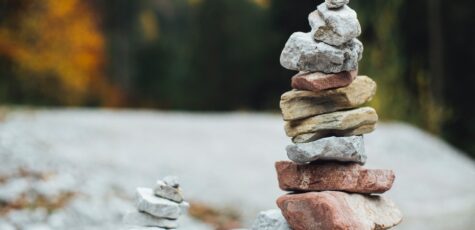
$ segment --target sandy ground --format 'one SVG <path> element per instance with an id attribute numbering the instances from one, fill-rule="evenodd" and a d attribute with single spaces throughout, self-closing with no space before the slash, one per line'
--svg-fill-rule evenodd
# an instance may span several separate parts
<path id="1" fill-rule="evenodd" d="M 32 210 L 26 213 L 16 212 L 0 219 L 0 229 L 3 223 L 13 224 L 23 229 L 76 229 L 117 229 L 122 214 L 132 207 L 131 197 L 136 186 L 152 186 L 155 180 L 166 175 L 179 175 L 187 199 L 204 202 L 215 207 L 236 209 L 242 214 L 245 225 L 249 226 L 259 210 L 275 208 L 275 199 L 284 192 L 279 191 L 273 166 L 275 161 L 286 159 L 285 146 L 290 143 L 283 130 L 283 123 L 280 116 L 271 114 L 199 114 L 146 111 L 76 110 L 16 110 L 8 113 L 0 124 L 0 175 L 8 175 L 20 167 L 35 171 L 50 171 L 56 173 L 48 183 L 28 183 L 29 188 L 50 197 L 63 191 L 76 191 L 80 194 L 62 210 L 47 214 L 37 213 L 34 220 Z M 475 163 L 444 142 L 413 127 L 399 123 L 379 124 L 377 131 L 365 137 L 369 168 L 389 168 L 395 171 L 397 178 L 392 190 L 384 195 L 393 199 L 400 207 L 405 215 L 404 222 L 396 229 L 473 229 L 475 222 Z M 0 199 L 14 199 L 10 196 L 22 192 L 18 185 L 7 186 L 0 184 Z M 209 229 L 211 228 L 185 217 L 183 229 Z M 42 222 L 44 228 L 33 228 Z"/>

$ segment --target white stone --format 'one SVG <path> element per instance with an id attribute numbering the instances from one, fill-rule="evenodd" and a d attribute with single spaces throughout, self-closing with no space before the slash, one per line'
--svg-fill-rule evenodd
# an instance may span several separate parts
<path id="1" fill-rule="evenodd" d="M 332 46 L 324 43 L 315 41 L 311 32 L 307 33 L 299 32 L 295 32 L 288 40 L 282 52 L 280 59 L 281 65 L 286 68 L 292 70 L 308 72 L 338 73 L 344 71 L 350 71 L 358 69 L 358 61 L 362 59 L 363 46 L 361 42 L 355 39 L 339 47 Z"/>
<path id="2" fill-rule="evenodd" d="M 281 212 L 282 211 L 278 209 L 274 209 L 272 210 L 264 211 L 259 214 L 257 218 L 253 224 L 251 228 L 251 230 L 291 230 Z"/>
<path id="3" fill-rule="evenodd" d="M 179 181 L 178 177 L 174 176 L 168 176 L 164 178 L 163 181 L 166 185 L 176 188 L 180 187 Z"/>
<path id="4" fill-rule="evenodd" d="M 150 227 L 173 228 L 177 228 L 178 224 L 177 220 L 173 220 L 162 218 L 158 218 L 143 212 L 133 211 L 131 212 L 130 212 L 125 215 L 123 220 L 124 224 L 131 225 Z"/>
<path id="5" fill-rule="evenodd" d="M 330 137 L 317 140 L 313 142 L 290 145 L 286 148 L 289 159 L 297 163 L 306 163 L 318 160 L 333 160 L 347 162 L 356 162 L 362 164 L 366 162 L 367 157 L 365 153 L 363 136 L 353 136 L 349 137 Z"/>
<path id="6" fill-rule="evenodd" d="M 356 12 L 347 6 L 342 7 L 334 10 L 328 9 L 324 2 L 318 6 L 317 10 L 311 13 L 308 18 L 312 29 L 312 33 L 314 33 L 314 37 L 317 41 L 321 41 L 327 44 L 335 46 L 340 46 L 359 36 L 361 33 L 361 27 L 359 21 L 358 21 Z"/>
<path id="7" fill-rule="evenodd" d="M 350 0 L 325 0 L 325 2 L 328 8 L 332 9 L 336 9 L 341 7 L 347 4 L 349 4 Z"/>
<path id="8" fill-rule="evenodd" d="M 161 198 L 155 196 L 153 190 L 149 188 L 137 188 L 136 201 L 137 210 L 145 212 L 156 217 L 162 218 L 177 219 L 181 215 L 182 211 L 182 207 L 180 204 Z"/>
<path id="9" fill-rule="evenodd" d="M 156 182 L 156 185 L 154 191 L 155 195 L 175 202 L 181 203 L 184 200 L 181 190 L 176 183 L 171 185 L 163 181 L 160 180 Z"/>

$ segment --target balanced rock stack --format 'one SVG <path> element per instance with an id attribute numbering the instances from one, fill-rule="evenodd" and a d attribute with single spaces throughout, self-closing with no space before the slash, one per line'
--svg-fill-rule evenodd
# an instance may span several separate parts
<path id="1" fill-rule="evenodd" d="M 188 203 L 184 201 L 183 196 L 178 181 L 176 177 L 166 177 L 162 180 L 158 180 L 154 189 L 150 188 L 137 188 L 136 195 L 136 205 L 138 210 L 127 213 L 124 217 L 124 223 L 130 227 L 129 230 L 152 229 L 174 229 L 178 228 L 178 219 L 181 215 L 186 213 L 189 207 Z"/>
<path id="2" fill-rule="evenodd" d="M 285 131 L 295 144 L 287 147 L 287 153 L 290 161 L 277 162 L 276 167 L 280 188 L 291 193 L 278 198 L 277 203 L 290 228 L 295 230 L 340 229 L 366 230 L 373 229 L 389 229 L 402 221 L 402 214 L 391 200 L 375 195 L 388 191 L 392 186 L 395 176 L 391 170 L 375 170 L 362 168 L 367 158 L 365 154 L 363 135 L 374 131 L 378 116 L 373 108 L 362 106 L 371 100 L 376 91 L 376 83 L 367 76 L 358 76 L 358 62 L 362 59 L 363 45 L 357 38 L 361 33 L 361 29 L 356 12 L 346 5 L 350 0 L 327 0 L 308 16 L 312 31 L 308 33 L 297 32 L 291 35 L 281 55 L 281 64 L 287 69 L 299 71 L 292 79 L 291 85 L 294 90 L 284 93 L 281 98 L 280 105 L 285 123 Z"/>

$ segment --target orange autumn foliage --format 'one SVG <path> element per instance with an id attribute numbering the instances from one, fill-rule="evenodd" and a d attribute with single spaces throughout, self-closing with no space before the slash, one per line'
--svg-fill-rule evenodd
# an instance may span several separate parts
<path id="1" fill-rule="evenodd" d="M 82 105 L 92 100 L 97 101 L 103 105 L 116 105 L 121 102 L 120 92 L 107 81 L 104 71 L 105 49 L 105 39 L 99 27 L 97 18 L 93 10 L 85 1 L 77 0 L 48 0 L 28 1 L 14 19 L 0 27 L 0 55 L 7 57 L 14 65 L 21 82 L 28 82 L 40 91 L 64 105 Z"/>

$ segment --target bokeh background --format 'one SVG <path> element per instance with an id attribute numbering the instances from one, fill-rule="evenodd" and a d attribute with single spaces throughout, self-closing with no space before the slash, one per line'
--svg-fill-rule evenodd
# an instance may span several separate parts
<path id="1" fill-rule="evenodd" d="M 311 0 L 295 2 L 282 0 L 240 0 L 234 1 L 212 0 L 146 0 L 140 1 L 110 0 L 81 1 L 77 0 L 0 0 L 0 101 L 4 104 L 21 105 L 150 108 L 165 110 L 225 111 L 243 110 L 278 111 L 278 96 L 289 88 L 289 80 L 293 73 L 280 67 L 278 60 L 281 49 L 292 32 L 309 30 L 306 19 L 310 9 L 315 8 L 316 2 Z M 370 76 L 378 82 L 380 90 L 372 104 L 378 111 L 383 120 L 401 120 L 409 122 L 442 137 L 475 157 L 475 110 L 473 89 L 475 78 L 471 70 L 475 64 L 475 2 L 468 0 L 441 1 L 437 0 L 351 1 L 350 6 L 358 12 L 363 30 L 362 40 L 365 45 L 364 58 L 360 66 L 360 73 Z"/>
<path id="2" fill-rule="evenodd" d="M 183 177 L 186 192 L 192 199 L 192 216 L 218 229 L 225 230 L 249 225 L 259 210 L 272 207 L 278 191 L 272 166 L 275 160 L 284 158 L 285 141 L 278 106 L 280 95 L 290 89 L 290 78 L 296 73 L 280 67 L 278 56 L 292 32 L 310 30 L 306 17 L 320 3 L 313 0 L 298 1 L 278 0 L 0 0 L 0 162 L 0 230 L 4 219 L 22 229 L 38 216 L 48 220 L 48 226 L 83 226 L 77 229 L 109 229 L 103 223 L 116 223 L 124 207 L 131 203 L 129 189 L 164 173 L 175 173 Z M 360 38 L 366 48 L 358 73 L 372 77 L 378 84 L 378 93 L 370 105 L 376 109 L 383 123 L 375 134 L 369 135 L 367 147 L 373 167 L 394 168 L 400 179 L 392 194 L 406 214 L 404 229 L 464 229 L 475 224 L 472 217 L 475 212 L 475 166 L 469 158 L 475 158 L 475 77 L 472 71 L 475 62 L 475 0 L 352 0 L 349 6 L 357 11 L 363 32 Z M 188 229 L 199 230 L 199 223 L 187 222 Z"/>

